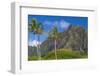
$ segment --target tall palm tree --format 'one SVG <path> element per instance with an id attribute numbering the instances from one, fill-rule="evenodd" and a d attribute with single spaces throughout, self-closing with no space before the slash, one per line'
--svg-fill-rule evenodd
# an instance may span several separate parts
<path id="1" fill-rule="evenodd" d="M 36 25 L 38 26 L 36 34 L 37 34 L 38 40 L 40 43 L 40 36 L 43 32 L 43 27 L 41 25 L 43 24 L 39 23 Z M 40 44 L 39 42 L 37 46 L 38 52 L 39 60 L 41 60 L 41 53 L 40 48 Z"/>
<path id="2" fill-rule="evenodd" d="M 36 39 L 36 35 L 38 37 L 38 41 L 40 41 L 39 37 L 41 33 L 42 35 L 43 31 L 43 28 L 41 23 L 37 22 L 37 20 L 33 19 L 32 20 L 30 25 L 29 23 L 29 27 L 28 27 L 30 32 L 34 32 L 33 33 Z M 37 51 L 38 59 L 41 60 L 41 55 L 40 48 L 40 44 L 38 42 L 37 47 Z"/>
<path id="3" fill-rule="evenodd" d="M 58 40 L 60 35 L 59 34 L 58 29 L 55 25 L 53 28 L 49 33 L 49 38 L 52 38 L 54 41 L 54 47 L 55 57 L 57 60 L 57 51 L 56 53 L 57 46 L 56 48 L 57 44 L 57 40 Z"/>

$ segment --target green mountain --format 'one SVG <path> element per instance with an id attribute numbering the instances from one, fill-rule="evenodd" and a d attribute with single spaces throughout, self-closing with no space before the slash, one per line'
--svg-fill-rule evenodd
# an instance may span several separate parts
<path id="1" fill-rule="evenodd" d="M 78 26 L 72 26 L 72 25 L 67 29 L 69 30 L 64 31 L 66 32 L 60 33 L 60 37 L 58 41 L 57 39 L 57 49 L 65 48 L 66 49 L 78 50 L 83 52 L 88 50 L 88 46 L 87 41 L 88 43 L 88 37 L 87 39 L 88 35 L 87 37 L 87 31 L 84 31 L 86 30 L 82 27 Z M 47 40 L 42 43 L 41 48 L 41 52 L 44 53 L 48 52 L 54 49 L 54 41 L 55 40 L 51 39 L 48 38 Z"/>
<path id="2" fill-rule="evenodd" d="M 86 28 L 79 26 L 70 25 L 68 29 L 65 31 L 61 33 L 60 32 L 60 36 L 58 40 L 57 41 L 57 49 L 70 49 L 74 51 L 78 51 L 77 50 L 81 52 L 86 52 L 87 54 L 88 50 L 88 35 L 87 30 L 84 29 Z M 48 52 L 52 52 L 54 49 L 54 40 L 49 38 L 48 36 L 47 40 L 46 40 L 42 43 L 40 47 L 42 47 L 40 49 L 42 50 L 40 50 L 42 55 L 46 55 Z M 34 47 L 28 46 L 28 55 L 30 56 L 34 54 L 36 54 L 36 47 Z"/>

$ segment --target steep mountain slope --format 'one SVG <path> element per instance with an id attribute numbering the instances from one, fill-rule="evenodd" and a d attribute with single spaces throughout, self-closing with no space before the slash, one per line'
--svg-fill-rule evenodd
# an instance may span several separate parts
<path id="1" fill-rule="evenodd" d="M 88 48 L 87 44 L 88 45 L 87 43 L 88 39 L 87 41 L 88 37 L 87 39 L 87 33 L 84 28 L 79 26 L 74 26 L 72 25 L 68 28 L 69 29 L 64 32 L 59 34 L 61 35 L 59 39 L 58 41 L 57 39 L 57 48 L 60 48 L 58 49 L 63 48 L 67 48 L 68 50 L 68 48 L 73 50 L 86 51 L 88 50 L 87 46 Z M 47 40 L 43 42 L 41 46 L 41 50 L 42 52 L 46 52 L 50 51 L 54 49 L 54 41 L 55 40 L 51 39 L 48 38 Z"/>
<path id="2" fill-rule="evenodd" d="M 63 49 L 61 48 L 68 49 L 72 49 L 73 51 L 78 50 L 82 52 L 87 52 L 88 50 L 88 36 L 87 29 L 86 31 L 83 27 L 79 26 L 70 25 L 68 29 L 65 31 L 61 33 L 60 34 L 59 40 L 57 40 L 57 49 Z M 54 50 L 54 40 L 53 39 L 49 39 L 49 38 L 43 42 L 40 47 L 42 55 L 46 54 L 46 53 L 51 51 Z M 33 52 L 36 53 L 36 48 L 34 49 L 29 49 L 28 53 L 29 51 L 29 55 L 31 55 Z"/>

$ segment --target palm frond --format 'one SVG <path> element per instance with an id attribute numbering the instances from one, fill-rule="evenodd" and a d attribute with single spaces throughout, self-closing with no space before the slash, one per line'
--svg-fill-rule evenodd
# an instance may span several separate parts
<path id="1" fill-rule="evenodd" d="M 58 29 L 55 25 L 53 28 L 49 33 L 49 38 L 56 39 L 60 38 L 59 37 L 59 34 Z"/>

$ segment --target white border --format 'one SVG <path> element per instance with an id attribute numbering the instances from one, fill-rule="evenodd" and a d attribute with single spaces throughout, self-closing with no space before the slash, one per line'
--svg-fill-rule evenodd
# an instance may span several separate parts
<path id="1" fill-rule="evenodd" d="M 33 6 L 33 4 L 25 3 L 12 3 L 12 62 L 11 60 L 12 64 L 12 69 L 10 70 L 14 73 L 31 72 L 44 72 L 49 71 L 53 70 L 51 71 L 57 70 L 72 69 L 70 68 L 74 69 L 78 67 L 79 68 L 86 68 L 84 67 L 88 68 L 92 66 L 94 66 L 95 62 L 94 63 L 95 59 L 92 55 L 96 53 L 93 51 L 89 52 L 89 57 L 88 61 L 87 59 L 82 60 L 84 59 L 70 60 L 61 60 L 55 61 L 57 60 L 51 61 L 36 61 L 31 63 L 26 61 L 26 60 L 23 59 L 27 59 L 22 57 L 26 57 L 24 52 L 22 51 L 26 49 L 22 49 L 25 48 L 26 44 L 23 44 L 27 42 L 25 38 L 22 37 L 26 37 L 27 33 L 26 28 L 27 30 L 27 25 L 26 21 L 27 23 L 26 17 L 25 17 L 28 13 L 32 14 L 35 12 L 33 12 L 35 10 L 40 9 L 37 13 L 36 11 L 35 14 L 39 14 L 46 15 L 44 14 L 53 15 L 57 15 L 55 14 L 59 15 L 63 14 L 63 15 L 68 15 L 68 14 L 64 14 L 66 11 L 67 10 L 69 10 L 69 14 L 70 15 L 72 14 L 73 16 L 77 15 L 84 16 L 88 16 L 89 18 L 89 33 L 88 31 L 89 37 L 89 46 L 92 47 L 88 49 L 91 50 L 95 49 L 95 45 L 92 45 L 95 43 L 96 35 L 96 29 L 97 29 L 95 25 L 93 25 L 97 22 L 94 20 L 96 20 L 95 16 L 96 16 L 95 14 L 96 10 L 92 8 L 75 7 L 67 6 L 67 8 L 64 7 L 66 6 L 62 6 L 60 5 L 59 7 L 53 6 L 49 4 L 49 6 L 47 3 L 47 6 L 43 4 L 38 5 L 34 4 Z M 47 13 L 38 12 L 41 10 L 42 12 L 45 7 L 45 10 L 52 11 L 52 13 L 51 13 L 44 11 Z M 27 8 L 27 6 L 29 10 L 24 9 L 24 13 L 21 12 L 23 12 L 22 8 Z M 76 10 L 82 14 L 76 13 L 75 14 L 75 9 Z M 55 10 L 60 12 L 61 13 L 56 13 Z M 33 9 L 34 10 L 32 11 L 32 7 L 33 8 L 37 8 L 37 9 Z M 64 11 L 64 13 L 63 13 L 59 11 Z M 84 12 L 88 12 L 87 11 L 91 13 L 86 13 Z M 73 13 L 70 13 L 72 11 L 73 9 Z M 23 26 L 24 24 L 25 26 L 25 27 Z M 67 65 L 66 67 L 64 66 Z M 35 69 L 32 68 L 34 67 Z M 71 67 L 70 65 L 71 63 Z M 24 32 L 26 33 L 23 33 Z M 78 64 L 80 65 L 77 65 Z"/>

